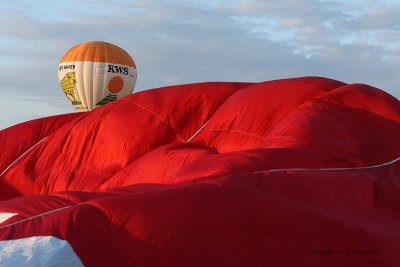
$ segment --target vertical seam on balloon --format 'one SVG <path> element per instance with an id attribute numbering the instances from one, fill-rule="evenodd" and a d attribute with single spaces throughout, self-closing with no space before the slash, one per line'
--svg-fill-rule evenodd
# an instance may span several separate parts
<path id="1" fill-rule="evenodd" d="M 95 86 L 94 85 L 96 78 L 96 66 L 97 66 L 96 62 L 93 61 L 92 64 L 93 64 L 91 70 L 92 68 L 92 74 L 91 85 L 92 91 L 91 89 L 90 100 L 90 106 L 88 102 L 87 104 L 87 110 L 90 110 L 94 109 L 95 100 L 94 97 Z"/>
<path id="2" fill-rule="evenodd" d="M 95 59 L 93 59 L 93 71 L 92 78 L 93 76 L 92 83 L 92 100 L 91 107 L 88 107 L 89 110 L 95 109 L 96 107 L 97 102 L 98 104 L 98 99 L 95 98 L 96 93 L 95 92 L 94 87 L 95 89 L 95 82 L 97 79 L 97 68 L 100 63 L 95 61 Z M 96 46 L 95 50 L 95 54 L 96 56 L 99 52 L 98 51 L 98 46 Z M 104 82 L 102 85 L 104 86 Z M 105 75 L 106 76 L 105 74 L 103 77 L 103 79 Z"/>
<path id="3" fill-rule="evenodd" d="M 38 145 L 48 137 L 46 137 L 42 139 L 26 151 L 22 154 L 15 160 L 6 168 L 5 169 L 0 175 L 0 177 L 4 175 L 12 166 L 24 156 Z"/>
<path id="4" fill-rule="evenodd" d="M 82 70 L 80 73 L 82 74 L 81 78 L 82 86 L 82 92 L 83 96 L 81 99 L 82 107 L 83 111 L 87 111 L 88 110 L 84 107 L 88 107 L 88 98 L 86 92 L 87 86 L 85 86 L 86 82 L 85 80 L 86 76 L 87 76 L 85 71 L 87 66 L 90 61 L 82 61 Z M 93 77 L 92 75 L 92 79 L 93 81 Z"/>

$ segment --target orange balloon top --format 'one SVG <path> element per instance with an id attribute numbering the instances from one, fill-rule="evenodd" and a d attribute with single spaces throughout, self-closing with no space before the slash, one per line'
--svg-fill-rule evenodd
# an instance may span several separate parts
<path id="1" fill-rule="evenodd" d="M 60 63 L 72 61 L 82 61 L 103 62 L 119 64 L 128 66 L 132 67 L 136 69 L 135 63 L 131 56 L 123 49 L 115 45 L 105 42 L 97 41 L 93 41 L 80 44 L 70 49 L 63 57 L 60 62 Z"/>

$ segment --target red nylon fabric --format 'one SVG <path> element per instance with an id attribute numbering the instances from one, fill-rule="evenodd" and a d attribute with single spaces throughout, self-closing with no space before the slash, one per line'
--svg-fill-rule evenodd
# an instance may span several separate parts
<path id="1" fill-rule="evenodd" d="M 35 236 L 51 235 L 68 241 L 85 266 L 378 266 L 396 266 L 400 260 L 400 199 L 400 163 L 394 160 L 400 157 L 400 102 L 381 90 L 362 84 L 347 84 L 326 78 L 306 77 L 256 83 L 198 83 L 160 88 L 136 93 L 86 113 L 69 114 L 45 118 L 16 125 L 0 132 L 0 212 L 19 213 L 0 224 L 0 241 Z"/>

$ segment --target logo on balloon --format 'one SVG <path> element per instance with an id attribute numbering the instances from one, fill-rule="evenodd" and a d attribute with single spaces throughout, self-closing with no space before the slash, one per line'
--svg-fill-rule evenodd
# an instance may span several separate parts
<path id="1" fill-rule="evenodd" d="M 116 94 L 120 92 L 123 89 L 124 85 L 124 80 L 119 76 L 113 76 L 115 77 L 111 78 L 108 84 L 108 89 L 110 93 L 95 105 L 103 105 L 113 101 L 117 99 L 117 95 Z"/>
<path id="2" fill-rule="evenodd" d="M 108 72 L 117 73 L 123 73 L 124 75 L 128 75 L 129 73 L 129 68 L 127 67 L 113 65 L 109 64 L 111 65 L 108 65 Z"/>
<path id="3" fill-rule="evenodd" d="M 76 81 L 75 74 L 75 72 L 68 72 L 61 81 L 60 83 L 63 91 L 72 104 L 73 105 L 78 105 L 82 104 L 81 102 L 76 99 L 74 94 Z"/>

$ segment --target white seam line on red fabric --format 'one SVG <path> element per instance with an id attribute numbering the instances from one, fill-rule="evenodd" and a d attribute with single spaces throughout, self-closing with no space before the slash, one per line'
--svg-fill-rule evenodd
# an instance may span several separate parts
<path id="1" fill-rule="evenodd" d="M 121 100 L 123 99 L 128 102 L 133 104 L 143 110 L 150 113 L 151 114 L 155 117 L 161 122 L 167 126 L 174 131 L 177 136 L 178 137 L 183 140 L 184 140 L 179 134 L 177 130 L 168 122 L 151 110 L 139 104 L 134 101 L 130 100 L 127 100 L 123 98 L 121 98 Z"/>
<path id="2" fill-rule="evenodd" d="M 42 139 L 26 151 L 10 164 L 0 175 L 0 177 L 4 175 L 4 173 L 6 173 L 9 168 L 10 168 L 25 155 L 38 145 L 48 137 L 46 137 Z"/>
<path id="3" fill-rule="evenodd" d="M 1 229 L 18 224 L 36 218 L 46 215 L 71 207 L 69 204 L 68 206 L 66 206 L 49 211 L 43 213 L 27 218 L 23 219 L 19 221 L 2 226 L 0 228 Z M 79 202 L 78 204 L 80 204 Z"/>
<path id="4" fill-rule="evenodd" d="M 333 171 L 352 170 L 357 170 L 368 169 L 377 168 L 385 166 L 390 165 L 400 160 L 400 157 L 399 157 L 391 161 L 382 164 L 367 166 L 356 167 L 340 168 L 320 168 L 314 169 L 302 168 L 298 168 L 278 169 L 267 170 L 252 172 L 252 174 L 254 174 L 266 172 L 270 172 L 289 171 Z"/>
<path id="5" fill-rule="evenodd" d="M 339 168 L 329 168 L 309 169 L 305 168 L 279 169 L 266 170 L 253 172 L 250 174 L 255 174 L 267 172 L 289 171 L 331 171 L 350 170 L 371 169 L 385 166 L 390 165 L 400 160 L 400 157 L 397 158 L 389 162 L 377 165 L 367 166 L 361 167 Z M 63 207 L 49 211 L 21 220 L 7 225 L 1 226 L 0 225 L 0 229 L 1 229 L 21 223 L 26 221 L 52 213 L 68 208 L 73 207 L 69 205 L 64 207 Z M 84 203 L 78 203 L 74 205 L 79 205 Z M 45 138 L 40 141 L 39 142 L 43 141 Z"/>
<path id="6" fill-rule="evenodd" d="M 209 123 L 210 119 L 208 120 L 207 120 L 205 124 L 201 127 L 199 129 L 196 133 L 195 131 L 195 134 L 186 141 L 186 143 L 190 142 L 205 126 Z"/>

